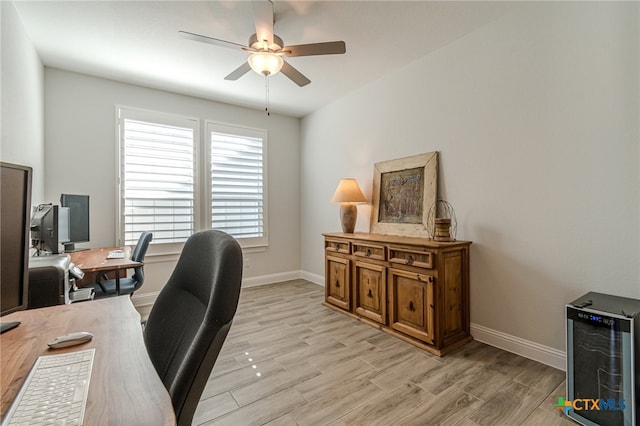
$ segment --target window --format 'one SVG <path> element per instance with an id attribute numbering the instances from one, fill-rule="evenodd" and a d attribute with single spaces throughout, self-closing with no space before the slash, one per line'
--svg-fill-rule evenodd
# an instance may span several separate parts
<path id="1" fill-rule="evenodd" d="M 153 232 L 153 244 L 181 244 L 194 232 L 203 229 L 219 229 L 235 237 L 243 247 L 262 247 L 267 245 L 266 216 L 266 131 L 207 122 L 205 137 L 200 141 L 199 120 L 171 115 L 118 107 L 118 119 L 120 180 L 118 242 L 127 245 L 135 245 L 141 232 L 147 230 Z M 203 173 L 198 173 L 201 166 Z"/>
<path id="2" fill-rule="evenodd" d="M 121 209 L 124 244 L 135 245 L 141 232 L 147 230 L 153 232 L 153 243 L 176 243 L 185 241 L 195 230 L 195 200 L 196 188 L 194 162 L 195 137 L 197 133 L 197 122 L 193 120 L 162 116 L 158 114 L 151 118 L 148 113 L 137 111 L 120 109 L 121 151 Z"/>
<path id="3" fill-rule="evenodd" d="M 207 132 L 209 136 L 210 206 L 210 225 L 212 229 L 218 229 L 228 233 L 242 242 L 245 247 L 267 245 L 265 225 L 265 175 L 266 131 L 207 123 Z"/>

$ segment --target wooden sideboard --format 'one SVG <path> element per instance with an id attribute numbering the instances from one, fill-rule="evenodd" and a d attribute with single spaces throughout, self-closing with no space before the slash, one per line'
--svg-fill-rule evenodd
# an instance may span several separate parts
<path id="1" fill-rule="evenodd" d="M 439 356 L 470 341 L 469 286 L 469 241 L 440 242 L 421 238 L 365 233 L 325 233 L 325 305 L 376 327 Z"/>

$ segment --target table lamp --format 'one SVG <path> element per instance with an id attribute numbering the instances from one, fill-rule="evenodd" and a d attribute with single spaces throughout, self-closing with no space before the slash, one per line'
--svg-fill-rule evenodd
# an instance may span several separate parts
<path id="1" fill-rule="evenodd" d="M 353 233 L 357 218 L 357 208 L 355 203 L 367 202 L 356 180 L 352 178 L 345 178 L 340 181 L 336 190 L 331 200 L 332 203 L 341 203 L 340 212 L 341 224 L 344 233 Z"/>

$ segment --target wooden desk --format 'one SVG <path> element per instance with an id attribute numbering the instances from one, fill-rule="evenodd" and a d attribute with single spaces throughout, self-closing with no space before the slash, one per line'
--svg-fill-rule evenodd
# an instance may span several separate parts
<path id="1" fill-rule="evenodd" d="M 21 325 L 0 335 L 1 359 L 0 387 L 2 392 L 1 411 L 3 418 L 38 356 L 94 348 L 96 349 L 84 420 L 86 425 L 175 425 L 175 418 L 170 397 L 149 359 L 143 340 L 140 317 L 128 297 L 113 297 L 96 301 L 70 304 L 17 312 L 3 317 L 2 321 L 22 321 Z M 91 342 L 61 349 L 50 350 L 46 344 L 51 338 L 75 331 L 90 331 L 95 335 Z"/>
<path id="2" fill-rule="evenodd" d="M 134 268 L 142 265 L 142 263 L 130 260 L 131 254 L 131 248 L 127 247 L 110 247 L 106 248 L 98 248 L 69 253 L 72 262 L 86 273 L 94 278 L 89 280 L 89 284 L 95 282 L 95 272 L 115 271 L 116 289 L 116 293 L 120 295 L 120 283 L 121 273 L 126 274 L 126 269 Z M 124 258 L 118 259 L 107 259 L 107 254 L 113 250 L 125 250 Z M 77 285 L 82 286 L 82 282 Z"/>

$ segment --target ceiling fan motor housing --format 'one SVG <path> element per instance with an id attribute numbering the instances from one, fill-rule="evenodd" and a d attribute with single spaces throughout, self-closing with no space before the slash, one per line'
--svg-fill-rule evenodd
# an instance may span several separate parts
<path id="1" fill-rule="evenodd" d="M 261 40 L 258 40 L 257 34 L 253 33 L 249 39 L 248 45 L 254 49 L 261 50 L 267 50 L 275 52 L 282 50 L 284 46 L 284 42 L 280 37 L 273 33 L 273 43 L 265 47 L 265 41 Z"/>

